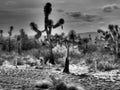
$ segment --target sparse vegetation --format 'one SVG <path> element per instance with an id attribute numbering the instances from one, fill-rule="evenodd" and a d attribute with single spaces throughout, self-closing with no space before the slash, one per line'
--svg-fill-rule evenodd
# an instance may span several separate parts
<path id="1" fill-rule="evenodd" d="M 74 30 L 70 30 L 68 34 L 63 33 L 59 34 L 57 32 L 54 36 L 51 31 L 56 28 L 61 27 L 62 30 L 63 28 L 63 24 L 65 23 L 63 18 L 59 19 L 57 23 L 54 23 L 52 19 L 50 19 L 50 15 L 52 12 L 52 4 L 48 2 L 48 3 L 45 4 L 44 9 L 44 29 L 40 30 L 38 26 L 35 22 L 31 22 L 30 25 L 31 29 L 36 32 L 35 36 L 31 38 L 27 35 L 25 30 L 21 29 L 18 35 L 13 36 L 14 31 L 13 33 L 14 26 L 10 26 L 10 30 L 8 32 L 8 37 L 4 39 L 3 30 L 0 30 L 0 43 L 2 46 L 0 50 L 0 88 L 11 88 L 16 89 L 20 88 L 23 90 L 34 90 L 39 89 L 58 90 L 119 90 L 120 88 L 120 80 L 120 69 L 120 63 L 119 59 L 120 47 L 120 29 L 118 25 L 108 25 L 108 30 L 103 30 L 99 29 L 97 33 L 102 33 L 101 37 L 96 36 L 95 40 L 92 39 L 92 35 L 88 34 L 88 36 L 86 37 L 82 37 Z M 43 36 L 44 36 L 44 40 L 39 40 Z M 42 35 L 45 31 L 46 35 Z M 111 77 L 110 75 L 105 73 L 111 73 Z M 114 87 L 118 85 L 118 89 Z M 73 85 L 71 86 L 68 85 L 72 83 Z M 98 41 L 102 42 L 103 44 L 99 43 Z M 100 75 L 96 76 L 100 73 L 101 73 L 101 77 Z M 81 88 L 76 87 L 79 85 Z M 105 81 L 108 80 L 110 81 Z"/>

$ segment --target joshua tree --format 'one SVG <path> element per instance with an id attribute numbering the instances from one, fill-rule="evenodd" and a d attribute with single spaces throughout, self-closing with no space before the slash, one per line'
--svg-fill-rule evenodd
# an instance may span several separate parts
<path id="1" fill-rule="evenodd" d="M 62 28 L 63 30 L 63 26 L 62 25 L 64 24 L 64 19 L 61 18 L 57 23 L 53 25 L 53 20 L 49 19 L 49 15 L 51 14 L 52 10 L 52 4 L 50 3 L 46 3 L 46 5 L 44 7 L 45 21 L 45 30 L 47 35 L 48 43 L 49 41 L 50 51 L 50 63 L 55 64 L 52 50 L 53 47 L 52 46 L 51 38 L 52 32 L 52 28 L 56 28 L 60 26 L 62 26 Z"/>
<path id="2" fill-rule="evenodd" d="M 120 34 L 119 29 L 120 29 L 118 25 L 110 25 L 112 24 L 108 25 L 108 27 L 109 31 L 105 31 L 100 29 L 99 28 L 98 33 L 102 33 L 103 36 L 102 37 L 105 41 L 109 43 L 109 47 L 112 48 L 114 48 L 115 55 L 117 58 L 119 51 L 119 46 Z"/>
<path id="3" fill-rule="evenodd" d="M 85 45 L 85 49 L 87 49 L 89 40 L 89 38 L 83 38 L 83 42 Z"/>
<path id="4" fill-rule="evenodd" d="M 69 55 L 69 51 L 71 44 L 75 45 L 72 43 L 75 43 L 76 37 L 76 32 L 73 30 L 71 30 L 66 38 L 64 38 L 64 41 L 62 42 L 64 42 L 67 49 L 67 54 L 65 63 L 65 67 L 63 71 L 63 72 L 68 73 L 69 73 L 69 60 L 70 56 Z"/>
<path id="5" fill-rule="evenodd" d="M 21 44 L 21 48 L 22 50 L 26 50 L 28 48 L 27 44 L 29 41 L 28 36 L 25 32 L 24 29 L 21 29 L 20 32 L 20 36 L 21 40 L 20 38 Z"/>
<path id="6" fill-rule="evenodd" d="M 67 49 L 67 54 L 65 62 L 65 66 L 63 72 L 68 73 L 69 73 L 69 55 L 70 43 L 69 39 L 66 37 L 63 42 L 64 42 Z"/>
<path id="7" fill-rule="evenodd" d="M 3 39 L 3 30 L 0 30 L 0 35 L 2 41 Z"/>
<path id="8" fill-rule="evenodd" d="M 45 25 L 44 30 L 42 31 L 38 30 L 37 24 L 33 23 L 34 22 L 30 23 L 30 26 L 32 26 L 32 28 L 36 33 L 37 31 L 36 37 L 39 38 L 40 38 L 40 37 L 42 33 L 43 32 L 45 31 L 47 36 L 47 39 L 49 43 L 50 52 L 50 56 L 49 60 L 50 58 L 50 63 L 53 64 L 55 64 L 53 56 L 52 48 L 53 48 L 51 37 L 52 35 L 52 29 L 56 28 L 60 26 L 61 26 L 63 30 L 64 19 L 61 18 L 56 24 L 53 24 L 53 20 L 51 19 L 49 19 L 49 15 L 51 14 L 52 10 L 52 4 L 48 2 L 47 4 L 46 2 L 46 6 L 45 4 L 44 8 L 45 22 L 44 20 Z"/>
<path id="9" fill-rule="evenodd" d="M 77 40 L 77 35 L 75 31 L 76 30 L 71 30 L 68 35 L 69 39 L 72 43 L 74 46 L 75 43 L 76 38 Z"/>
<path id="10" fill-rule="evenodd" d="M 9 37 L 9 53 L 11 50 L 11 40 L 12 32 L 14 28 L 13 26 L 10 26 L 10 30 L 8 31 Z"/>
<path id="11" fill-rule="evenodd" d="M 91 34 L 89 34 L 89 40 L 92 40 Z"/>

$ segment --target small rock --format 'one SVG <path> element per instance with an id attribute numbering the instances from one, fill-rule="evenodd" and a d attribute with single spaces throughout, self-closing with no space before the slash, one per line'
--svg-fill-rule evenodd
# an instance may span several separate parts
<path id="1" fill-rule="evenodd" d="M 42 80 L 40 81 L 36 81 L 34 84 L 36 88 L 44 89 L 48 89 L 48 88 L 53 86 L 52 82 L 51 82 L 47 80 Z"/>
<path id="2" fill-rule="evenodd" d="M 67 85 L 68 89 L 69 90 L 83 90 L 85 89 L 81 86 L 77 86 L 73 84 L 69 84 Z"/>

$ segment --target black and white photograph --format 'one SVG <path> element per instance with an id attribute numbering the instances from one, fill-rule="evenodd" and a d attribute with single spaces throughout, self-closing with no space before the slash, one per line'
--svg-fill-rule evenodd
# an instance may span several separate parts
<path id="1" fill-rule="evenodd" d="M 0 90 L 120 90 L 120 0 L 0 0 Z"/>

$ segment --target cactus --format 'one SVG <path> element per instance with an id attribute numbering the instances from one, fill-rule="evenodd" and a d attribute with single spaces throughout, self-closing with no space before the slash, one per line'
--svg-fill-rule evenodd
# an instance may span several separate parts
<path id="1" fill-rule="evenodd" d="M 115 55 L 118 56 L 119 50 L 119 44 L 120 34 L 119 29 L 120 29 L 118 25 L 110 25 L 112 24 L 108 25 L 108 27 L 109 31 L 104 31 L 100 29 L 99 28 L 98 33 L 102 33 L 103 34 L 102 38 L 107 42 L 108 42 L 110 46 L 108 47 L 113 48 L 114 48 Z"/>
<path id="2" fill-rule="evenodd" d="M 58 20 L 59 21 L 55 24 L 53 24 L 53 20 L 51 19 L 49 19 L 49 15 L 51 14 L 52 10 L 52 4 L 48 2 L 48 4 L 47 2 L 45 6 L 44 7 L 44 17 L 45 15 L 44 24 L 45 22 L 44 30 L 42 31 L 38 29 L 37 23 L 36 25 L 34 22 L 29 23 L 31 24 L 30 25 L 35 32 L 37 32 L 37 34 L 35 36 L 38 40 L 41 36 L 43 31 L 44 33 L 45 30 L 47 37 L 47 39 L 49 43 L 50 51 L 50 62 L 51 64 L 55 64 L 52 50 L 53 46 L 52 47 L 52 42 L 51 38 L 52 34 L 52 29 L 54 29 L 60 26 L 61 26 L 62 30 L 63 29 L 64 19 L 60 18 L 62 19 Z"/>
<path id="3" fill-rule="evenodd" d="M 8 50 L 10 53 L 11 49 L 11 40 L 12 32 L 14 28 L 13 26 L 10 26 L 10 30 L 8 31 L 9 37 L 9 48 L 8 46 L 9 50 Z"/>

